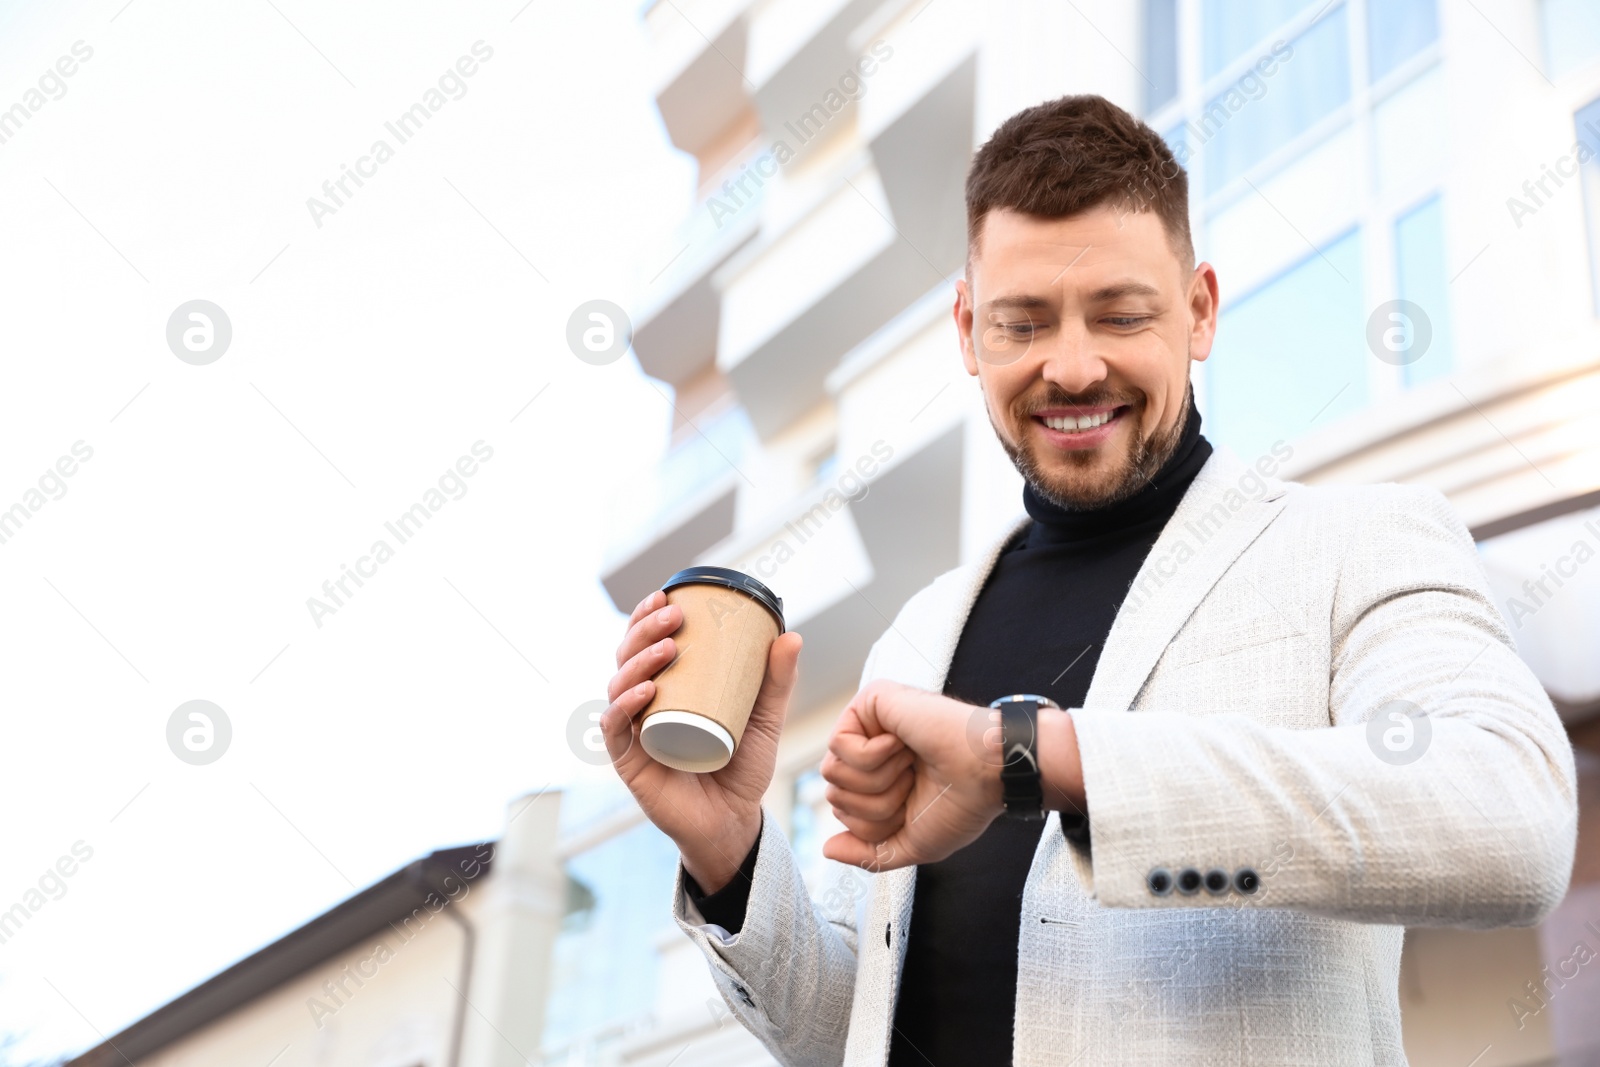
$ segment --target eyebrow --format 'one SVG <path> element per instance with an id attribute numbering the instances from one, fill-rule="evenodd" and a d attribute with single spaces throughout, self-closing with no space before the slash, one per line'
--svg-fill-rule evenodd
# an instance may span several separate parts
<path id="1" fill-rule="evenodd" d="M 1028 310 L 1043 309 L 1052 306 L 1052 302 L 1040 297 L 1027 295 L 1015 295 L 998 297 L 982 304 L 981 308 L 985 310 Z"/>
<path id="2" fill-rule="evenodd" d="M 1129 296 L 1141 296 L 1152 297 L 1161 295 L 1158 288 L 1147 283 L 1131 280 L 1127 280 L 1103 287 L 1089 294 L 1089 300 L 1097 302 L 1106 302 Z"/>
<path id="3" fill-rule="evenodd" d="M 1162 295 L 1158 288 L 1150 284 L 1129 279 L 1104 286 L 1086 295 L 1088 302 L 1104 303 L 1127 297 L 1156 297 Z M 984 310 L 1034 310 L 1052 307 L 1054 302 L 1033 295 L 1020 294 L 1000 296 L 981 305 Z"/>

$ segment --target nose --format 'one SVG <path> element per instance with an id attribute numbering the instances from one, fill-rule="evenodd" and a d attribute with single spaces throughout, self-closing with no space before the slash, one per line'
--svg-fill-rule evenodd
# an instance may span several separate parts
<path id="1" fill-rule="evenodd" d="M 1075 396 L 1087 393 L 1106 380 L 1108 369 L 1106 362 L 1095 350 L 1095 346 L 1082 321 L 1067 320 L 1044 345 L 1041 376 L 1067 393 Z"/>

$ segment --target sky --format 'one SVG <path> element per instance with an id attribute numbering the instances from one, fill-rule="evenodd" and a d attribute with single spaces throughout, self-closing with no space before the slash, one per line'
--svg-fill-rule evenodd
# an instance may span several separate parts
<path id="1" fill-rule="evenodd" d="M 0 914 L 22 903 L 29 918 L 0 942 L 0 1031 L 23 1036 L 15 1060 L 78 1052 L 416 857 L 445 846 L 497 836 L 512 797 L 598 773 L 570 755 L 564 729 L 574 707 L 603 694 L 624 622 L 598 582 L 607 530 L 629 507 L 628 485 L 661 454 L 671 407 L 630 355 L 600 366 L 578 359 L 567 341 L 569 318 L 590 300 L 633 306 L 640 278 L 693 197 L 694 165 L 668 143 L 650 94 L 637 0 L 306 3 L 302 0 L 55 0 L 0 4 L 0 112 L 21 102 L 29 115 L 0 145 L 0 196 L 8 209 L 0 254 L 0 513 L 22 506 L 0 542 L 0 641 L 7 663 L 0 701 Z M 430 100 L 437 108 L 402 140 L 385 125 Z M 394 532 L 389 528 L 419 503 L 428 516 Z"/>

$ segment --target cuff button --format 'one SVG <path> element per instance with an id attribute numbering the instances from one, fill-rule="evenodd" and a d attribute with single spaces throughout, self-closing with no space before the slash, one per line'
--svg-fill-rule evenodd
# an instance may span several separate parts
<path id="1" fill-rule="evenodd" d="M 1242 895 L 1253 895 L 1259 887 L 1260 881 L 1259 876 L 1256 871 L 1248 867 L 1244 867 L 1235 872 L 1233 881 L 1235 889 Z"/>
<path id="2" fill-rule="evenodd" d="M 1231 881 L 1229 874 L 1220 868 L 1207 871 L 1204 877 L 1204 884 L 1207 892 L 1214 896 L 1220 896 L 1228 892 Z"/>
<path id="3" fill-rule="evenodd" d="M 1192 895 L 1198 892 L 1202 883 L 1202 876 L 1198 870 L 1192 867 L 1183 869 L 1177 876 L 1177 888 L 1179 893 L 1183 895 Z"/>
<path id="4" fill-rule="evenodd" d="M 1164 868 L 1155 868 L 1147 876 L 1147 887 L 1152 894 L 1158 896 L 1166 896 L 1170 894 L 1173 888 L 1173 878 L 1170 872 Z"/>

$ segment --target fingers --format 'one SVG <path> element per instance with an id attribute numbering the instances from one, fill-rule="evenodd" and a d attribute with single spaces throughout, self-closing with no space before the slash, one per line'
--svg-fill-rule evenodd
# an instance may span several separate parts
<path id="1" fill-rule="evenodd" d="M 678 607 L 665 604 L 665 594 L 658 590 L 642 601 L 634 614 L 635 620 L 617 651 L 619 669 L 609 682 L 607 689 L 608 699 L 616 700 L 619 694 L 653 677 L 672 662 L 678 651 L 674 640 L 668 636 L 682 625 L 682 612 Z"/>
<path id="2" fill-rule="evenodd" d="M 652 679 L 673 661 L 678 652 L 676 642 L 671 638 L 664 638 L 646 646 L 622 665 L 607 684 L 607 698 L 614 700 L 623 692 L 643 682 Z"/>
<path id="3" fill-rule="evenodd" d="M 876 770 L 897 753 L 904 750 L 904 745 L 896 735 L 878 732 L 875 736 L 868 737 L 856 703 L 852 701 L 842 712 L 829 741 L 828 752 L 838 762 L 860 771 L 871 772 Z"/>
<path id="4" fill-rule="evenodd" d="M 857 837 L 870 842 L 878 842 L 887 839 L 902 827 L 905 821 L 905 805 L 914 783 L 914 772 L 908 767 L 881 793 L 859 793 L 841 789 L 833 784 L 828 786 L 824 794 L 839 821 Z"/>
<path id="5" fill-rule="evenodd" d="M 663 602 L 664 594 L 663 590 L 657 589 L 649 594 L 637 604 L 630 616 L 628 625 L 631 626 L 639 621 L 659 604 Z"/>
<path id="6" fill-rule="evenodd" d="M 639 603 L 630 617 L 628 629 L 616 653 L 616 663 L 619 668 L 645 648 L 676 631 L 683 622 L 682 609 L 667 603 L 665 593 L 657 589 Z"/>
<path id="7" fill-rule="evenodd" d="M 869 843 L 850 833 L 842 833 L 829 838 L 823 845 L 823 855 L 828 858 L 876 873 L 910 865 L 910 859 L 897 839 L 876 843 Z"/>
<path id="8" fill-rule="evenodd" d="M 599 724 L 608 753 L 617 770 L 626 780 L 628 776 L 626 768 L 629 761 L 649 758 L 636 743 L 637 729 L 633 721 L 655 695 L 654 682 L 646 681 L 621 691 L 614 697 L 612 703 L 600 716 Z"/>
<path id="9" fill-rule="evenodd" d="M 915 757 L 911 751 L 902 747 L 892 753 L 887 759 L 872 770 L 862 770 L 845 762 L 831 752 L 826 753 L 821 761 L 820 772 L 824 780 L 848 792 L 871 794 L 880 794 L 889 789 L 913 763 Z"/>

